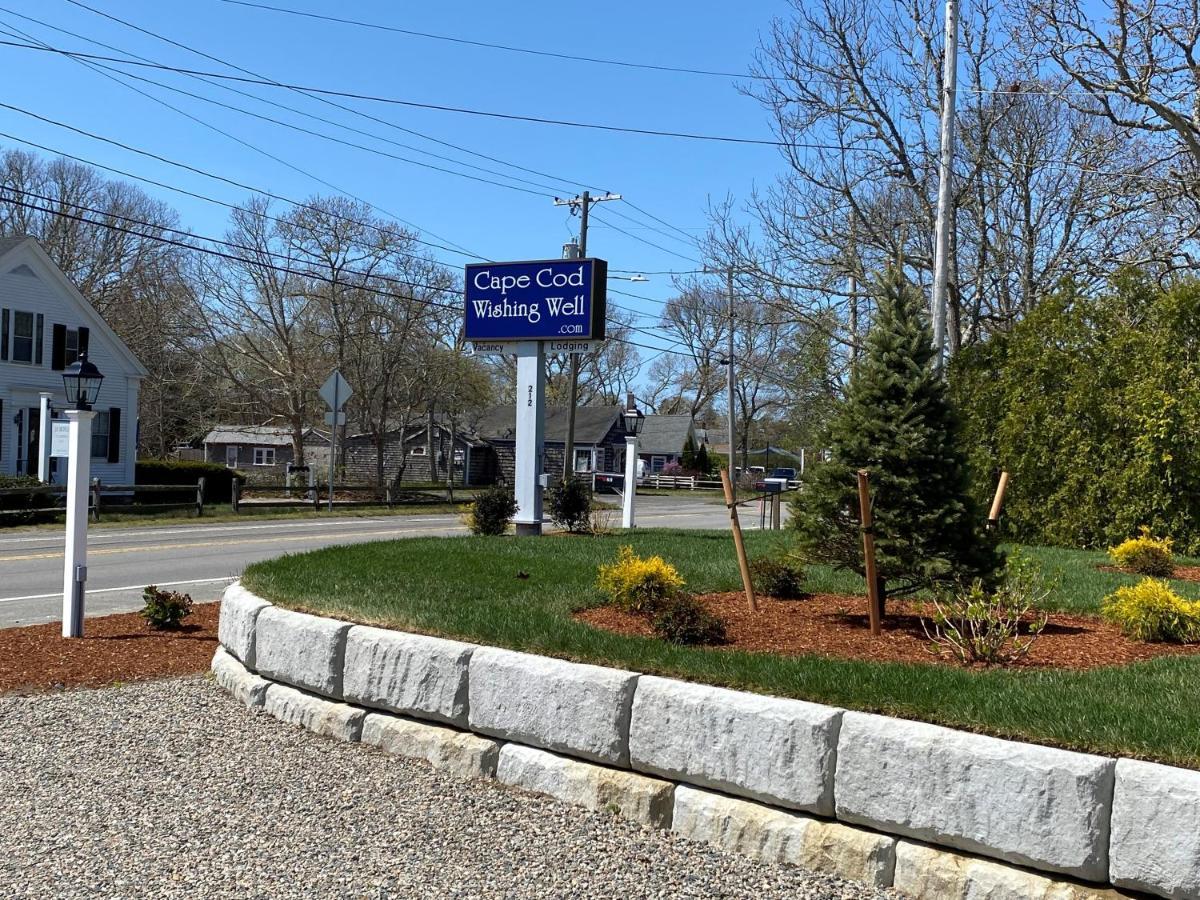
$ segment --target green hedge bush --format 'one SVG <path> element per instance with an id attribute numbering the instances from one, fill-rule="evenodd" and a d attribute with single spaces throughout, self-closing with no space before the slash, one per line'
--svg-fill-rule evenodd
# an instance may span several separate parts
<path id="1" fill-rule="evenodd" d="M 30 511 L 26 513 L 0 516 L 0 527 L 7 527 L 53 521 L 56 516 L 56 512 L 38 512 L 38 510 L 56 507 L 56 499 L 54 495 L 46 493 L 20 494 L 10 496 L 0 496 L 0 511 Z M 40 487 L 41 483 L 36 477 L 24 475 L 12 475 L 0 474 L 0 489 Z"/>
<path id="2" fill-rule="evenodd" d="M 957 354 L 951 367 L 951 385 L 969 446 L 974 496 L 979 503 L 989 502 L 1001 469 L 1012 474 L 1000 529 L 1005 538 L 1034 543 L 1085 548 L 1113 546 L 1146 525 L 1156 534 L 1172 534 L 1176 547 L 1190 556 L 1200 552 L 1200 280 L 1180 281 L 1164 291 L 1139 274 L 1127 272 L 1097 296 L 1067 288 L 1047 298 L 1011 331 Z"/>
<path id="3" fill-rule="evenodd" d="M 181 460 L 143 459 L 137 461 L 135 468 L 135 483 L 142 485 L 185 485 L 194 487 L 201 476 L 206 479 L 206 503 L 229 503 L 232 497 L 232 478 L 237 477 L 245 479 L 245 474 L 217 463 Z"/>

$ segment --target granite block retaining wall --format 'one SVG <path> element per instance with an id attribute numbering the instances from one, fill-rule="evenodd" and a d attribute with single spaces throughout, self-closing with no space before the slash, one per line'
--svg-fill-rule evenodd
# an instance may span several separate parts
<path id="1" fill-rule="evenodd" d="M 1083 900 L 1122 897 L 1121 887 L 1167 898 L 1200 898 L 1200 772 L 1128 760 L 1118 760 L 965 733 L 937 726 L 406 633 L 360 626 L 274 607 L 234 583 L 224 595 L 214 669 L 217 681 L 240 701 L 327 736 L 366 743 L 467 776 L 486 777 L 592 809 L 609 810 L 723 848 L 775 862 L 795 863 L 922 897 L 1038 897 Z"/>

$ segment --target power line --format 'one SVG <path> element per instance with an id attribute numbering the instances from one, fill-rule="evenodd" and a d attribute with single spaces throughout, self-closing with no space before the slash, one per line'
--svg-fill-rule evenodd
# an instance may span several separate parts
<path id="1" fill-rule="evenodd" d="M 130 90 L 157 103 L 202 126 L 266 157 L 336 192 L 357 200 L 372 209 L 419 231 L 423 230 L 414 223 L 406 221 L 397 215 L 328 181 L 218 127 L 200 119 L 181 109 L 130 84 L 125 83 L 117 76 L 98 71 L 96 66 L 79 58 L 75 61 Z M 31 40 L 38 40 L 16 29 L 21 34 Z M 459 245 L 455 245 L 465 252 L 472 252 Z M 43 46 L 49 48 L 46 43 L 38 41 Z M 452 245 L 455 243 L 442 238 Z M 435 237 L 441 236 L 428 232 Z"/>
<path id="2" fill-rule="evenodd" d="M 231 253 L 129 228 L 106 221 L 98 221 L 63 209 L 41 206 L 13 197 L 0 196 L 0 202 L 10 203 L 29 209 L 172 246 L 244 264 L 248 262 L 245 258 Z M 288 267 L 256 260 L 248 263 L 255 267 L 280 274 L 312 279 L 335 285 L 341 282 L 314 272 L 298 270 Z M 683 352 L 641 343 L 626 338 L 612 337 L 608 340 L 662 353 L 669 353 L 687 358 L 692 358 Z M 449 310 L 458 313 L 462 312 L 462 306 L 412 296 L 405 298 L 421 305 Z M 109 217 L 138 223 L 152 229 L 191 234 L 153 223 L 148 223 L 103 211 L 98 212 Z M 344 285 L 377 296 L 395 299 L 395 294 L 362 285 Z M 447 288 L 396 279 L 399 283 L 412 287 L 420 287 L 446 294 Z M 192 234 L 196 239 L 221 244 L 229 243 Z M 621 327 L 629 327 L 624 323 L 610 319 L 611 324 Z M 12 190 L 0 186 L 0 192 Z M 77 206 L 80 210 L 89 208 Z"/>
<path id="3" fill-rule="evenodd" d="M 189 92 L 149 79 L 142 79 L 130 73 L 123 73 L 130 77 L 136 78 L 169 90 L 248 115 L 322 138 L 417 165 L 424 165 L 436 170 L 498 186 L 516 190 L 521 189 L 506 185 L 500 185 L 490 180 L 442 169 L 438 167 L 386 153 L 351 142 L 346 141 L 248 111 L 240 107 L 226 105 L 207 97 Z M 234 64 L 227 60 L 138 25 L 91 6 L 81 0 L 65 0 L 73 5 L 138 32 L 144 34 L 201 57 L 256 78 L 264 79 L 280 86 L 280 83 L 261 74 Z M 402 147 L 436 157 L 459 165 L 463 165 L 516 181 L 535 186 L 546 187 L 519 177 L 476 166 L 396 142 L 356 129 L 313 115 L 273 101 L 263 99 L 223 84 L 214 85 L 265 104 L 317 120 Z M 466 153 L 481 157 L 518 170 L 540 175 L 542 177 L 565 184 L 582 184 L 582 183 L 539 172 L 516 164 L 478 153 L 467 148 L 435 139 L 428 135 L 392 124 L 373 116 L 368 116 L 350 107 L 300 91 L 303 95 L 351 113 L 398 128 L 402 131 L 447 145 Z M 162 65 L 156 61 L 120 48 L 89 38 L 30 17 L 15 13 L 22 18 L 39 23 L 54 30 L 95 44 L 147 63 Z M 633 203 L 628 203 L 631 207 L 650 219 L 674 228 L 664 220 L 649 213 Z M 695 240 L 679 229 L 674 229 L 688 238 L 689 245 L 695 245 Z M 197 75 L 188 75 L 209 84 L 213 82 Z M 623 218 L 630 218 L 618 212 Z"/>
<path id="4" fill-rule="evenodd" d="M 54 47 L 0 40 L 0 45 L 128 66 L 156 69 L 182 74 L 292 90 L 313 95 L 335 96 L 372 102 L 504 120 L 637 135 L 746 145 L 845 152 L 857 152 L 878 155 L 882 152 L 873 147 L 851 146 L 662 130 L 548 118 L 429 103 L 337 90 L 298 85 L 258 78 L 246 77 L 66 50 Z M 1160 177 L 1141 173 L 1108 171 L 1062 160 L 1039 159 L 1032 161 L 1048 165 L 1060 165 L 1098 174 L 1120 177 L 1156 179 Z"/>
<path id="5" fill-rule="evenodd" d="M 610 132 L 713 142 L 779 147 L 841 149 L 836 147 L 768 139 L 672 131 L 566 120 L 421 102 L 392 97 L 386 97 L 341 90 L 315 87 L 160 64 L 67 50 L 60 48 L 0 40 L 0 45 L 128 66 L 156 69 L 195 76 L 219 79 L 357 100 L 495 119 Z"/>
<path id="6" fill-rule="evenodd" d="M 312 271 L 305 271 L 258 260 L 248 261 L 245 257 L 181 240 L 148 233 L 105 221 L 97 221 L 61 208 L 40 206 L 21 199 L 17 196 L 0 196 L 0 202 L 9 203 L 28 209 L 164 244 L 253 266 L 282 274 L 322 281 L 393 299 L 396 294 L 359 284 L 348 284 Z M 148 229 L 189 235 L 198 240 L 259 253 L 263 250 L 190 233 L 178 229 L 76 204 L 69 204 L 77 209 L 132 223 Z M 373 275 L 383 281 L 393 281 L 408 287 L 419 287 L 441 293 L 450 292 L 446 287 Z M 413 301 L 422 304 L 461 312 L 461 306 L 415 297 L 409 297 Z M 265 251 L 268 256 L 279 258 L 281 254 Z M 0 191 L 11 192 L 10 188 L 0 187 Z"/>
<path id="7" fill-rule="evenodd" d="M 281 83 L 265 75 L 243 67 L 197 48 L 90 6 L 78 0 L 65 0 L 76 6 L 155 39 L 255 78 L 264 80 L 273 86 L 286 88 L 307 98 L 387 127 L 469 155 L 570 186 L 588 187 L 581 182 L 556 176 L 485 154 L 457 144 L 440 139 L 426 133 L 399 125 L 353 108 Z M 388 139 L 339 123 L 234 89 L 226 85 L 212 85 L 222 87 L 265 104 L 277 107 L 383 141 L 396 144 Z M 396 145 L 463 165 L 469 164 L 403 144 Z M 146 62 L 158 62 L 121 50 L 116 50 Z M 110 49 L 118 49 L 84 37 L 83 39 Z M 188 73 L 191 77 L 205 80 L 204 76 Z"/>
<path id="8" fill-rule="evenodd" d="M 607 58 L 591 57 L 474 40 L 452 36 L 400 28 L 379 23 L 337 17 L 241 0 L 220 0 L 225 3 L 300 17 L 415 37 L 508 52 L 580 62 L 635 69 L 708 76 L 759 79 L 770 77 L 744 73 L 618 60 Z"/>
<path id="9" fill-rule="evenodd" d="M 218 181 L 248 192 L 280 201 L 299 208 L 314 211 L 327 212 L 311 204 L 296 200 L 184 163 L 133 146 L 6 103 L 0 102 L 0 108 L 7 109 L 89 138 L 203 177 Z M 329 213 L 334 218 L 383 233 L 389 232 L 387 228 L 341 215 Z M 478 254 L 461 249 L 455 249 L 415 238 L 418 243 L 455 253 L 475 259 L 484 259 Z M 212 199 L 130 174 L 134 178 L 204 199 Z M 12 138 L 23 143 L 32 143 L 19 138 Z M 237 208 L 232 205 L 212 200 L 232 208 Z"/>
<path id="10" fill-rule="evenodd" d="M 745 71 L 741 72 L 707 69 L 694 66 L 675 66 L 564 53 L 476 40 L 454 36 L 401 28 L 380 23 L 332 16 L 242 0 L 219 0 L 228 4 L 350 26 L 475 47 L 569 61 L 651 71 L 769 82 L 787 82 L 795 79 L 790 77 Z M 1016 90 L 1012 87 L 992 89 L 980 88 L 960 89 L 965 93 L 972 93 L 984 95 L 1044 96 L 1062 99 L 1068 95 L 1100 96 L 1121 93 L 1115 89 L 1104 91 L 1069 89 L 1054 91 L 1031 90 L 1018 85 Z M 810 82 L 843 85 L 845 81 L 833 78 L 806 78 Z M 76 0 L 66 0 L 75 5 L 91 9 Z"/>
<path id="11" fill-rule="evenodd" d="M 98 68 L 179 94 L 241 114 L 322 139 L 398 161 L 505 188 L 516 190 L 523 189 L 391 153 L 258 113 L 171 85 L 101 64 L 96 64 Z M 276 108 L 399 147 L 472 169 L 527 184 L 553 190 L 552 186 L 542 184 L 399 142 L 279 103 L 261 98 L 225 84 L 215 84 L 198 76 L 188 76 L 201 82 Z M 70 36 L 142 61 L 153 61 L 146 57 L 13 11 L 0 5 L 0 10 Z M 544 192 L 526 191 L 544 197 Z"/>
<path id="12" fill-rule="evenodd" d="M 605 219 L 598 215 L 594 214 L 597 220 L 603 223 L 609 227 L 633 239 L 641 242 L 664 252 L 682 259 L 699 264 L 700 261 L 681 253 L 672 250 L 629 231 Z"/>

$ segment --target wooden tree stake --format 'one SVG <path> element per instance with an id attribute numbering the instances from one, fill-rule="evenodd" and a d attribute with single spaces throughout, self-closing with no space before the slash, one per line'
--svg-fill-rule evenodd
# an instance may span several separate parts
<path id="1" fill-rule="evenodd" d="M 987 525 L 989 529 L 993 529 L 997 527 L 1010 476 L 1007 471 L 1002 471 L 1000 477 L 988 517 Z"/>
<path id="2" fill-rule="evenodd" d="M 871 635 L 881 635 L 881 602 L 876 565 L 874 539 L 871 510 L 868 474 L 867 470 L 858 470 L 857 480 L 864 549 L 864 564 L 869 606 L 868 611 Z"/>
<path id="3" fill-rule="evenodd" d="M 727 507 L 729 509 L 734 542 L 748 605 L 751 612 L 757 612 L 758 608 L 755 596 L 736 505 L 734 499 L 728 469 L 722 469 L 720 474 Z"/>

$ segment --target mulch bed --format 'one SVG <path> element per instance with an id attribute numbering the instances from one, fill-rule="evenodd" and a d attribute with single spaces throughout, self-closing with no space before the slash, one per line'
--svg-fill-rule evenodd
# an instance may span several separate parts
<path id="1" fill-rule="evenodd" d="M 960 665 L 954 661 L 933 656 L 920 621 L 926 605 L 918 601 L 889 600 L 881 636 L 871 636 L 863 597 L 823 594 L 809 595 L 806 599 L 782 601 L 760 596 L 758 613 L 749 613 L 743 593 L 717 593 L 695 597 L 707 609 L 726 623 L 728 642 L 716 649 L 771 653 L 788 656 L 811 655 L 868 661 Z M 1084 669 L 1121 665 L 1162 656 L 1200 653 L 1200 645 L 1152 644 L 1129 640 L 1115 627 L 1095 617 L 1054 613 L 1028 655 L 1017 665 L 1028 668 Z M 647 619 L 609 607 L 599 607 L 576 612 L 575 619 L 597 628 L 633 636 L 654 637 Z"/>
<path id="2" fill-rule="evenodd" d="M 153 631 L 138 613 L 86 618 L 83 638 L 63 639 L 59 622 L 0 630 L 0 693 L 26 693 L 75 687 L 93 687 L 139 679 L 175 676 L 198 673 L 208 670 L 217 645 L 217 627 L 220 603 L 195 604 L 192 614 L 179 631 Z"/>
<path id="3" fill-rule="evenodd" d="M 1175 565 L 1170 576 L 1166 576 L 1172 579 L 1193 582 L 1200 582 L 1200 567 L 1196 566 L 1185 566 Z M 1136 574 L 1112 565 L 1100 565 L 1096 567 L 1101 571 L 1128 574 Z"/>

